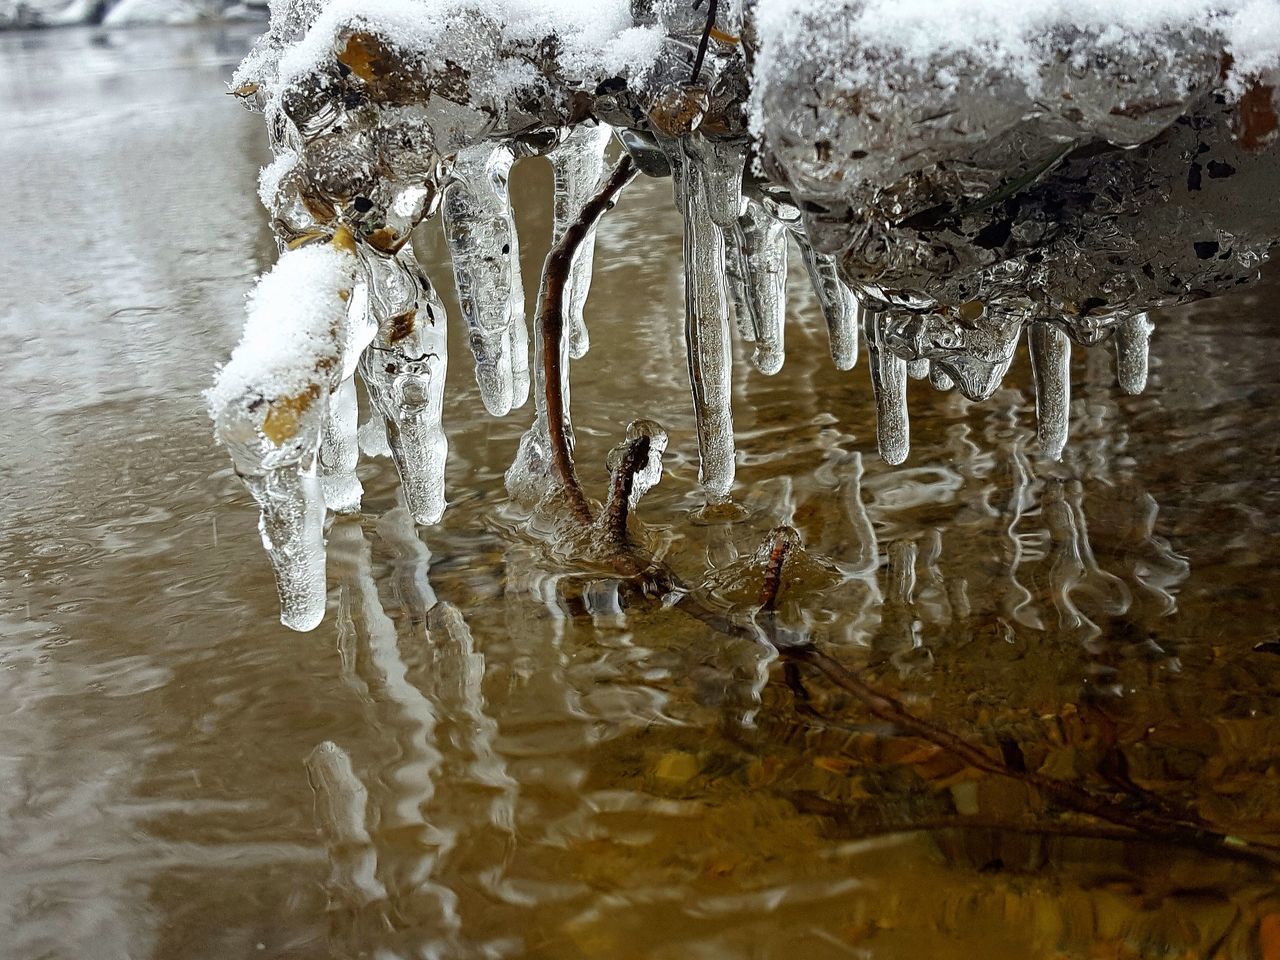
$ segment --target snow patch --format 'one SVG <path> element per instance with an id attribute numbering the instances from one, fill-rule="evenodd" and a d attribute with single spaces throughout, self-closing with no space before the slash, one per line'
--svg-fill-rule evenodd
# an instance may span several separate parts
<path id="1" fill-rule="evenodd" d="M 284 253 L 272 269 L 261 277 L 248 297 L 247 319 L 241 339 L 206 395 L 211 417 L 216 421 L 227 405 L 253 391 L 269 398 L 298 396 L 312 388 L 317 382 L 317 370 L 336 363 L 346 339 L 347 296 L 355 283 L 357 257 L 330 245 L 312 245 Z"/>

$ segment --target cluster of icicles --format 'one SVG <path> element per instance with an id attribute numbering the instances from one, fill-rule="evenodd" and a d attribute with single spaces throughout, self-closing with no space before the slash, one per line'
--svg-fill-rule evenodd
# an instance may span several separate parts
<path id="1" fill-rule="evenodd" d="M 326 373 L 323 389 L 280 390 L 270 402 L 234 383 L 237 357 L 223 371 L 213 393 L 234 393 L 217 411 L 218 432 L 262 510 L 261 533 L 278 581 L 284 624 L 308 630 L 322 619 L 325 603 L 324 510 L 357 511 L 362 491 L 354 473 L 359 451 L 391 454 L 400 473 L 407 505 L 416 522 L 433 525 L 443 513 L 446 436 L 442 426 L 446 361 L 445 310 L 407 244 L 388 256 L 340 230 L 331 240 L 286 251 L 251 302 L 250 327 L 257 309 L 269 309 L 272 336 L 301 350 L 317 340 L 337 348 L 314 358 L 314 367 Z M 783 362 L 788 236 L 796 238 L 825 317 L 835 366 L 849 370 L 857 361 L 859 325 L 866 340 L 877 412 L 880 454 L 888 463 L 902 463 L 909 451 L 906 379 L 928 377 L 940 389 L 949 389 L 966 368 L 933 366 L 912 345 L 924 322 L 916 316 L 866 313 L 837 274 L 834 260 L 807 245 L 797 213 L 741 195 L 742 157 L 695 135 L 684 138 L 671 154 L 677 202 L 684 216 L 688 355 L 703 482 L 709 500 L 726 499 L 735 477 L 730 374 L 730 312 L 742 338 L 754 344 L 752 363 L 765 374 L 777 373 Z M 524 405 L 531 390 L 529 352 L 517 237 L 506 184 L 514 156 L 509 147 L 487 145 L 460 153 L 440 211 L 483 402 L 494 416 Z M 1056 458 L 1066 442 L 1069 402 L 1070 329 L 1038 322 L 1026 330 L 1035 377 L 1040 442 L 1044 453 Z M 549 155 L 555 175 L 554 219 L 557 238 L 577 216 L 602 179 L 610 130 L 603 126 L 575 127 Z M 513 496 L 535 500 L 547 489 L 546 409 L 539 387 L 535 420 L 507 477 Z M 1138 315 L 1103 330 L 1115 336 L 1120 384 L 1129 392 L 1141 391 L 1146 379 L 1149 321 Z M 565 290 L 566 342 L 558 348 L 578 358 L 589 348 L 583 309 L 591 277 L 591 242 L 579 250 Z M 1012 360 L 1015 340 L 1005 356 L 988 360 L 978 381 L 966 376 L 965 392 L 977 398 L 992 393 Z M 371 422 L 357 435 L 356 370 L 385 426 Z M 306 337 L 319 320 L 319 337 Z"/>
<path id="2" fill-rule="evenodd" d="M 390 253 L 341 228 L 287 250 L 251 296 L 245 336 L 209 394 L 217 432 L 261 510 L 261 535 L 276 575 L 285 625 L 303 631 L 319 625 L 326 603 L 324 524 L 326 510 L 357 511 L 362 491 L 355 472 L 359 452 L 391 455 L 401 477 L 406 505 L 417 523 L 435 524 L 445 508 L 446 435 L 442 427 L 447 350 L 444 308 L 406 240 Z M 962 352 L 939 340 L 929 315 L 867 312 L 837 273 L 836 260 L 808 244 L 799 211 L 789 204 L 743 194 L 744 152 L 736 143 L 706 139 L 694 132 L 659 144 L 672 172 L 677 206 L 683 216 L 688 361 L 704 490 L 712 503 L 729 497 L 734 478 L 735 452 L 731 405 L 731 316 L 741 339 L 753 343 L 752 363 L 766 375 L 783 366 L 788 237 L 796 239 L 825 319 L 835 366 L 849 370 L 857 361 L 859 327 L 865 340 L 876 406 L 880 455 L 891 464 L 903 463 L 909 452 L 907 379 L 928 377 L 939 390 L 955 386 L 975 400 L 994 393 L 1012 360 L 1023 325 L 985 352 Z M 517 237 L 507 186 L 515 153 L 510 145 L 489 143 L 459 151 L 439 206 L 481 397 L 490 414 L 501 416 L 535 396 L 536 416 L 507 475 L 508 490 L 520 501 L 535 502 L 549 491 L 548 427 L 541 363 L 531 365 Z M 1138 393 L 1146 383 L 1149 321 L 1142 315 L 1092 325 L 1033 323 L 1025 327 L 1034 372 L 1041 452 L 1057 458 L 1067 440 L 1071 340 L 1087 344 L 1113 338 L 1119 379 L 1124 390 Z M 547 155 L 554 171 L 554 233 L 559 239 L 603 181 L 612 129 L 597 123 L 565 130 Z M 563 296 L 565 342 L 548 346 L 576 359 L 588 350 L 589 340 L 583 312 L 592 273 L 593 240 L 579 247 Z M 358 371 L 380 420 L 358 428 L 355 376 Z M 420 191 L 396 197 L 388 209 L 412 210 L 411 223 L 429 214 Z M 925 360 L 931 345 L 942 347 L 944 360 Z M 547 348 L 535 329 L 534 356 Z"/>

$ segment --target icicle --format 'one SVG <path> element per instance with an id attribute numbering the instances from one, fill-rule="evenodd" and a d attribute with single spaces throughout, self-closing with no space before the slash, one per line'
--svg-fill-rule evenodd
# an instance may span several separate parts
<path id="1" fill-rule="evenodd" d="M 362 313 L 352 308 L 358 263 L 350 233 L 339 229 L 331 244 L 314 244 L 283 254 L 273 269 L 261 279 L 251 295 L 245 331 L 230 360 L 207 395 L 218 438 L 227 447 L 238 472 L 261 509 L 259 531 L 277 580 L 283 624 L 300 632 L 315 628 L 324 616 L 326 601 L 324 531 L 325 503 L 316 469 L 322 429 L 328 416 L 330 392 L 342 382 L 369 330 Z"/>
<path id="2" fill-rule="evenodd" d="M 442 206 L 442 222 L 451 257 L 460 307 L 467 326 L 469 343 L 475 358 L 477 383 L 487 411 L 500 417 L 522 402 L 528 390 L 527 331 L 524 327 L 524 298 L 519 265 L 518 240 L 508 192 L 508 176 L 515 156 L 508 147 L 489 143 L 459 151 L 454 168 L 455 181 L 446 190 Z"/>
<path id="3" fill-rule="evenodd" d="M 444 470 L 448 444 L 441 425 L 447 354 L 444 308 L 415 259 L 408 245 L 394 258 L 369 257 L 369 300 L 380 324 L 377 336 L 361 360 L 360 372 L 371 399 L 385 419 L 389 443 L 400 476 L 407 507 L 417 523 L 435 524 L 444 511 Z"/>
<path id="4" fill-rule="evenodd" d="M 1118 325 L 1115 336 L 1117 375 L 1118 382 L 1125 392 L 1132 395 L 1140 394 L 1145 388 L 1148 376 L 1149 360 L 1149 340 L 1154 327 L 1146 313 L 1124 318 Z"/>
<path id="5" fill-rule="evenodd" d="M 735 219 L 729 257 L 730 277 L 739 329 L 743 333 L 744 322 L 750 333 L 743 338 L 756 344 L 751 360 L 758 370 L 768 375 L 776 374 L 783 365 L 788 251 L 786 226 L 770 216 L 759 202 L 745 198 L 740 216 Z"/>
<path id="6" fill-rule="evenodd" d="M 1036 392 L 1037 434 L 1042 454 L 1054 460 L 1060 459 L 1066 443 L 1069 426 L 1071 341 L 1059 327 L 1045 322 L 1036 322 L 1029 326 L 1027 336 Z"/>
<path id="7" fill-rule="evenodd" d="M 291 629 L 304 632 L 315 628 L 323 620 L 326 604 L 326 560 L 324 538 L 325 498 L 316 469 L 322 429 L 327 418 L 328 396 L 308 393 L 273 401 L 264 417 L 250 405 L 232 404 L 216 420 L 216 432 L 231 454 L 239 475 L 260 508 L 259 533 L 275 575 L 279 597 L 281 622 Z"/>
<path id="8" fill-rule="evenodd" d="M 533 388 L 535 407 L 534 423 L 521 439 L 515 457 L 504 478 L 508 493 L 516 500 L 530 506 L 537 503 L 546 492 L 550 466 L 549 432 L 544 366 L 538 362 L 533 371 Z M 591 166 L 589 151 L 598 149 L 602 159 L 607 135 L 595 144 L 594 135 L 585 142 L 572 134 L 556 151 L 563 150 L 568 143 L 569 157 L 556 166 L 555 235 L 557 240 L 581 212 L 581 208 L 594 196 L 599 177 L 599 169 L 590 185 L 577 181 L 575 177 L 585 177 Z M 562 343 L 548 347 L 542 343 L 542 331 L 535 322 L 533 341 L 535 357 L 541 357 L 545 349 L 560 350 L 561 391 L 564 398 L 563 417 L 564 433 L 571 447 L 574 441 L 570 412 L 569 358 L 572 354 L 572 327 L 567 311 L 572 308 L 579 280 L 583 281 L 578 306 L 580 311 L 589 284 L 591 260 L 586 261 L 585 274 L 580 274 L 583 250 L 594 249 L 594 230 L 576 254 L 565 289 L 561 309 L 566 311 Z M 536 301 L 543 302 L 546 280 L 543 276 Z M 584 354 L 588 345 L 584 323 L 580 342 Z M 527 348 L 521 350 L 521 356 L 527 356 Z"/>
<path id="9" fill-rule="evenodd" d="M 907 374 L 911 379 L 922 380 L 929 377 L 931 368 L 930 362 L 926 359 L 920 359 L 909 361 L 907 365 Z"/>
<path id="10" fill-rule="evenodd" d="M 700 456 L 700 479 L 710 500 L 727 499 L 735 474 L 731 394 L 731 362 L 723 226 L 733 226 L 741 206 L 742 153 L 733 144 L 713 142 L 694 135 L 683 138 L 673 153 L 673 166 L 676 177 L 677 199 L 684 218 L 684 258 L 686 305 L 686 341 Z"/>
<path id="11" fill-rule="evenodd" d="M 510 357 L 512 377 L 512 408 L 522 408 L 528 400 L 531 389 L 530 358 L 530 338 L 524 310 L 522 285 L 518 291 L 513 286 L 512 321 L 509 328 L 508 347 Z M 518 296 L 520 301 L 517 307 L 515 300 Z"/>
<path id="12" fill-rule="evenodd" d="M 877 411 L 877 438 L 880 455 L 887 464 L 896 465 L 903 463 L 909 452 L 909 423 L 907 403 L 907 363 L 887 348 L 884 342 L 885 331 L 890 321 L 888 314 L 869 314 L 864 317 L 864 332 L 868 346 L 869 362 Z"/>
<path id="13" fill-rule="evenodd" d="M 554 177 L 553 216 L 553 243 L 558 241 L 570 224 L 577 219 L 582 209 L 598 188 L 605 166 L 605 151 L 613 130 L 608 125 L 600 123 L 595 125 L 583 124 L 572 129 L 562 143 L 548 154 Z M 592 230 L 578 249 L 564 291 L 565 322 L 569 333 L 569 355 L 575 359 L 583 357 L 589 349 L 589 334 L 585 323 L 584 308 L 591 282 L 596 232 Z"/>
<path id="14" fill-rule="evenodd" d="M 793 235 L 798 244 L 816 296 L 821 306 L 828 330 L 831 355 L 837 370 L 850 370 L 856 365 L 858 348 L 857 329 L 861 315 L 861 309 L 855 295 L 838 276 L 836 262 L 833 256 L 814 250 L 802 232 L 793 229 Z"/>
<path id="15" fill-rule="evenodd" d="M 936 364 L 930 364 L 929 378 L 931 383 L 936 390 L 943 392 L 949 391 L 955 385 L 951 377 Z"/>
<path id="16" fill-rule="evenodd" d="M 258 529 L 275 574 L 281 609 L 281 622 L 291 629 L 304 632 L 316 628 L 323 618 L 326 604 L 325 553 L 324 536 L 325 502 L 315 470 L 315 459 L 313 454 L 305 463 L 268 471 L 256 476 L 243 476 L 244 482 L 262 510 Z"/>
<path id="17" fill-rule="evenodd" d="M 750 311 L 747 306 L 748 298 L 742 258 L 734 251 L 726 250 L 725 272 L 736 332 L 740 340 L 745 343 L 756 343 L 755 325 Z"/>
<path id="18" fill-rule="evenodd" d="M 322 431 L 318 462 L 321 486 L 327 507 L 338 513 L 353 513 L 359 511 L 363 490 L 355 471 L 359 455 L 357 435 L 358 407 L 354 377 L 347 377 L 331 397 Z"/>

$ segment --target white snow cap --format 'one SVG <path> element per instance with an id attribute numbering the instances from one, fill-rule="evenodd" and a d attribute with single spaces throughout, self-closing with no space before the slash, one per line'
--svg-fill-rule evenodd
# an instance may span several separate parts
<path id="1" fill-rule="evenodd" d="M 977 55 L 991 67 L 1031 78 L 1044 57 L 1046 40 L 1056 31 L 1073 28 L 1095 38 L 1100 47 L 1148 46 L 1154 37 L 1205 31 L 1223 37 L 1224 50 L 1234 58 L 1234 76 L 1243 77 L 1280 66 L 1280 0 L 1019 0 L 759 0 L 756 11 L 761 50 L 757 81 L 767 69 L 788 69 L 787 50 L 802 45 L 808 58 L 842 62 L 851 42 L 862 48 L 885 52 L 887 59 L 921 67 L 935 60 L 966 53 Z"/>
<path id="2" fill-rule="evenodd" d="M 227 364 L 220 370 L 213 387 L 206 392 L 211 417 L 216 420 L 229 403 L 254 391 L 269 399 L 301 395 L 319 382 L 319 367 L 337 363 L 346 340 L 347 298 L 355 282 L 357 262 L 355 255 L 328 244 L 315 244 L 284 253 L 271 270 L 262 276 L 248 297 L 247 319 L 241 338 Z"/>
<path id="3" fill-rule="evenodd" d="M 499 46 L 537 43 L 553 35 L 560 43 L 560 65 L 568 73 L 586 76 L 611 72 L 635 73 L 647 70 L 656 56 L 663 36 L 659 29 L 634 27 L 628 0 L 332 0 L 323 6 L 304 38 L 281 57 L 279 76 L 282 83 L 309 71 L 331 53 L 336 35 L 354 23 L 374 32 L 427 67 L 444 68 L 446 58 L 467 66 L 492 69 L 492 57 Z"/>

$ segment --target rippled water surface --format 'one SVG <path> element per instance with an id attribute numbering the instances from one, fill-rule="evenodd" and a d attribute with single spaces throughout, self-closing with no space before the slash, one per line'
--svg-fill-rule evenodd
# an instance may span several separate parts
<path id="1" fill-rule="evenodd" d="M 199 393 L 237 337 L 243 292 L 273 254 L 254 184 L 266 151 L 260 121 L 220 93 L 253 28 L 0 36 L 0 152 L 9 210 L 0 348 L 0 956 L 18 958 L 438 957 L 623 958 L 1280 958 L 1280 893 L 1264 845 L 1280 843 L 1280 598 L 1274 568 L 1280 523 L 1280 330 L 1275 285 L 1161 318 L 1147 395 L 1121 397 L 1106 349 L 1076 353 L 1072 443 L 1061 465 L 1037 459 L 1027 364 L 984 406 L 912 383 L 913 455 L 902 469 L 878 461 L 866 364 L 845 375 L 831 367 L 812 298 L 796 283 L 785 370 L 767 379 L 740 362 L 735 382 L 740 520 L 697 518 L 696 455 L 684 378 L 679 223 L 665 182 L 639 181 L 603 223 L 590 309 L 594 348 L 572 373 L 583 480 L 602 494 L 605 454 L 633 416 L 657 418 L 672 434 L 666 477 L 639 508 L 651 542 L 710 605 L 749 619 L 764 575 L 755 553 L 773 526 L 793 524 L 807 544 L 785 567 L 776 625 L 837 661 L 837 676 L 724 633 L 550 556 L 503 493 L 502 477 L 530 411 L 495 420 L 483 414 L 461 337 L 451 344 L 449 510 L 439 529 L 414 529 L 386 460 L 363 464 L 365 512 L 330 529 L 330 615 L 309 635 L 282 629 L 252 506 L 212 438 Z M 534 276 L 550 227 L 547 167 L 530 160 L 515 177 L 526 276 Z M 418 247 L 447 292 L 442 245 L 432 225 Z M 914 719 L 903 725 L 872 716 L 861 683 Z M 1092 817 L 1075 802 L 1084 790 L 1124 822 Z"/>

